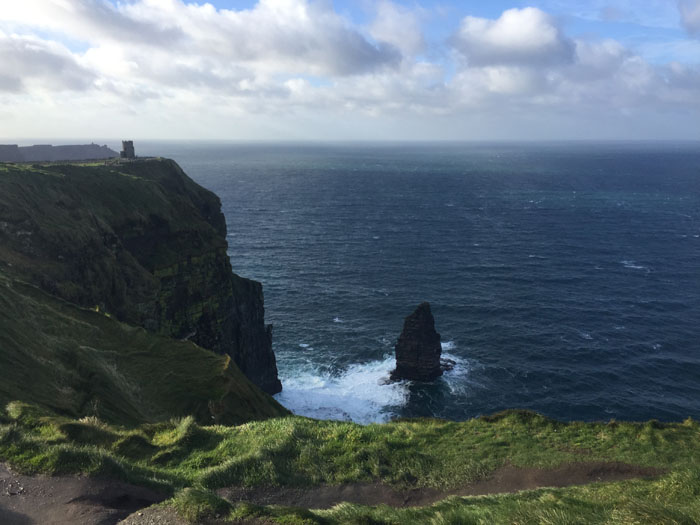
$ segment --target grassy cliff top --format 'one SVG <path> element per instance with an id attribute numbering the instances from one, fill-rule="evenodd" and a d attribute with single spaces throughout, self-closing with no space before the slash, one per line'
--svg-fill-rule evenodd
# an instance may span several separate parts
<path id="1" fill-rule="evenodd" d="M 529 412 L 512 411 L 459 423 L 434 420 L 410 420 L 364 426 L 342 422 L 318 421 L 297 417 L 278 418 L 235 426 L 199 426 L 190 418 L 126 428 L 110 426 L 94 418 L 75 420 L 43 414 L 34 407 L 12 402 L 0 417 L 0 458 L 25 471 L 101 475 L 158 488 L 176 496 L 167 503 L 194 522 L 216 516 L 233 521 L 252 518 L 284 523 L 309 524 L 350 523 L 519 523 L 620 523 L 697 523 L 700 518 L 700 426 L 693 420 L 672 424 L 615 422 L 601 423 L 557 422 Z M 222 498 L 222 487 L 239 494 L 242 488 L 260 487 L 263 494 L 277 493 L 271 487 L 296 487 L 295 498 L 286 504 L 314 507 L 314 487 L 335 486 L 356 487 L 370 482 L 373 491 L 395 490 L 431 491 L 437 503 L 405 508 L 344 503 L 323 511 L 272 505 L 229 502 Z M 610 479 L 606 470 L 634 465 L 638 472 L 652 472 L 652 479 L 634 479 L 561 488 L 546 488 L 514 494 L 462 497 L 459 489 L 507 470 L 540 469 L 529 474 L 588 464 L 590 481 Z"/>
<path id="2" fill-rule="evenodd" d="M 89 294 L 92 283 L 81 283 L 86 290 L 69 290 L 71 279 L 81 252 L 119 241 L 127 241 L 149 228 L 161 228 L 164 234 L 173 234 L 179 231 L 197 231 L 201 239 L 200 246 L 188 246 L 190 251 L 215 246 L 225 250 L 226 225 L 219 198 L 190 179 L 173 160 L 155 158 L 138 162 L 116 163 L 74 163 L 0 164 L 0 256 L 0 260 L 12 264 L 11 271 L 29 281 L 55 281 L 63 297 L 73 300 Z M 148 253 L 141 254 L 140 262 L 150 271 L 176 257 L 180 246 L 165 246 L 150 258 Z M 116 261 L 132 272 L 135 286 L 142 286 L 140 281 L 144 279 L 128 260 Z M 104 267 L 105 275 L 112 269 L 104 249 L 94 255 Z M 149 247 L 138 247 L 144 251 Z"/>

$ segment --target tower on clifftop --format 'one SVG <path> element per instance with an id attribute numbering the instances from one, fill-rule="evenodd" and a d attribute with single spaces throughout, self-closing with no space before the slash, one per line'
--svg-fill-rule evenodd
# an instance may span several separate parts
<path id="1" fill-rule="evenodd" d="M 120 153 L 120 158 L 130 159 L 134 159 L 136 157 L 134 148 L 133 141 L 122 141 L 122 150 Z"/>

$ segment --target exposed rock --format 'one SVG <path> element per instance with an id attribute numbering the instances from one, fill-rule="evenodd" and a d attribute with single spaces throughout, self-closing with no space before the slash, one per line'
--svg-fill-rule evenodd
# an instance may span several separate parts
<path id="1" fill-rule="evenodd" d="M 416 310 L 405 319 L 403 330 L 395 346 L 396 358 L 396 368 L 391 374 L 391 380 L 398 380 L 407 379 L 409 380 L 430 381 L 442 375 L 443 371 L 440 358 L 441 354 L 440 334 L 436 332 L 434 320 L 428 301 L 418 305 Z"/>
<path id="2" fill-rule="evenodd" d="M 25 171 L 9 169 L 0 180 L 0 248 L 0 263 L 12 264 L 18 277 L 38 285 L 46 291 L 76 304 L 106 312 L 124 322 L 145 327 L 149 331 L 179 339 L 186 339 L 220 354 L 228 354 L 250 380 L 268 393 L 281 391 L 271 341 L 271 328 L 265 325 L 262 287 L 259 283 L 234 275 L 227 252 L 226 225 L 218 197 L 195 183 L 172 160 L 154 159 L 113 166 L 49 165 L 29 175 Z"/>

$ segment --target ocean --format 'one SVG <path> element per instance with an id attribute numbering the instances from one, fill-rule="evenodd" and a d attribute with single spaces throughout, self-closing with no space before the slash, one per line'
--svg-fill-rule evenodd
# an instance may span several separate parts
<path id="1" fill-rule="evenodd" d="M 272 144 L 256 143 L 136 142 L 137 154 L 173 157 L 193 179 L 220 195 L 228 226 L 229 251 L 234 272 L 264 283 L 267 322 L 274 324 L 273 344 L 284 389 L 276 398 L 297 414 L 365 423 L 422 416 L 461 420 L 510 408 L 530 409 L 560 420 L 675 420 L 700 416 L 700 143 L 588 143 Z M 421 301 L 430 301 L 445 354 L 458 365 L 432 384 L 384 382 L 394 365 L 393 348 L 405 318 Z"/>

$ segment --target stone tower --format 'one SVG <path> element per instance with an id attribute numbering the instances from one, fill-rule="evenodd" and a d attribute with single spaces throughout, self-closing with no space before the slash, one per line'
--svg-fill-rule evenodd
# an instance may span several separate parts
<path id="1" fill-rule="evenodd" d="M 120 153 L 121 158 L 129 159 L 133 159 L 136 157 L 134 148 L 133 141 L 122 141 L 122 150 Z"/>

